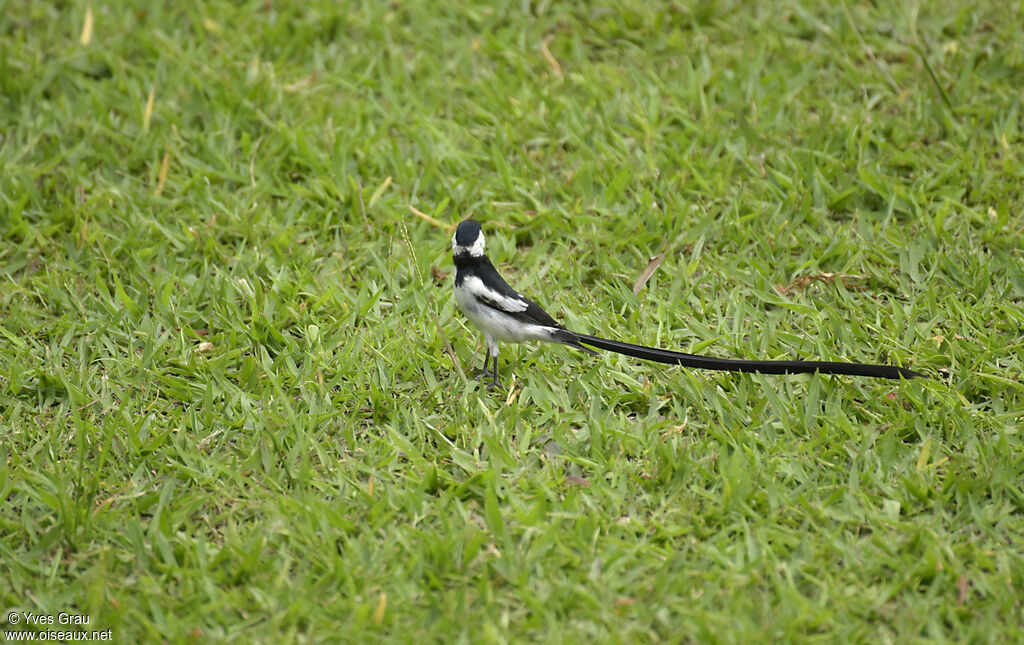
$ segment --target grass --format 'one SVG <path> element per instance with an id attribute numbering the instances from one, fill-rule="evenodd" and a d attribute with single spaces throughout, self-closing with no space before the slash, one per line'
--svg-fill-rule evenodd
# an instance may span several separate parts
<path id="1" fill-rule="evenodd" d="M 1021 7 L 1019 3 L 648 3 L 276 3 L 52 3 L 6 0 L 0 13 L 0 492 L 0 609 L 81 613 L 120 642 L 320 642 L 428 639 L 447 642 L 1010 642 L 1024 639 L 1024 474 L 1022 356 L 1024 309 Z M 484 222 L 491 256 L 510 280 L 573 329 L 717 356 L 888 362 L 927 372 L 933 380 L 908 382 L 817 376 L 772 377 L 703 373 L 550 347 L 505 348 L 505 392 L 476 389 L 484 348 L 453 305 L 448 232 L 412 214 L 411 206 L 449 225 L 470 214 Z M 667 256 L 637 296 L 631 288 L 653 255 Z"/>

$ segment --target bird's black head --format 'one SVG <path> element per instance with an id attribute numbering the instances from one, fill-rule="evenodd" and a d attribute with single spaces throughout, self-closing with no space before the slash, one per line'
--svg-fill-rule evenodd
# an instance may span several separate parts
<path id="1" fill-rule="evenodd" d="M 455 237 L 455 243 L 461 246 L 472 246 L 481 232 L 481 227 L 480 223 L 474 220 L 465 220 L 458 225 Z"/>
<path id="2" fill-rule="evenodd" d="M 484 236 L 482 232 L 480 223 L 474 220 L 465 220 L 458 225 L 457 229 L 452 242 L 453 256 L 457 256 L 465 254 L 474 257 L 478 257 L 484 255 Z"/>

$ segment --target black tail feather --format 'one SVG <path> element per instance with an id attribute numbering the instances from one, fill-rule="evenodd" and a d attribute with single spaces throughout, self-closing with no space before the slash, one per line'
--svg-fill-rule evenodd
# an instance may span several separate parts
<path id="1" fill-rule="evenodd" d="M 551 340 L 555 342 L 560 342 L 575 348 L 594 355 L 599 355 L 599 353 L 579 343 L 580 338 L 577 334 L 560 327 L 551 331 Z"/>
<path id="2" fill-rule="evenodd" d="M 813 373 L 851 375 L 893 379 L 923 377 L 924 375 L 905 368 L 882 365 L 835 362 L 811 361 L 774 361 L 727 359 L 708 357 L 647 347 L 576 333 L 577 342 L 640 359 L 701 369 L 772 374 Z"/>

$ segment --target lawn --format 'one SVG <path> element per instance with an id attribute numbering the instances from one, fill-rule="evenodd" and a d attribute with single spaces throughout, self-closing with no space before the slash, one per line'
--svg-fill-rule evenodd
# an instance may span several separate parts
<path id="1" fill-rule="evenodd" d="M 443 641 L 447 642 L 1010 642 L 1024 640 L 1024 216 L 1024 6 L 1020 3 L 732 2 L 508 3 L 435 2 L 60 3 L 0 1 L 0 598 L 2 630 L 26 629 L 26 615 L 81 614 L 123 643 Z M 719 357 L 838 360 L 896 364 L 931 376 L 908 382 L 817 375 L 773 376 L 702 372 L 552 346 L 504 346 L 501 391 L 477 388 L 485 348 L 453 303 L 449 227 L 470 214 L 484 223 L 489 254 L 506 278 L 573 330 Z M 633 291 L 650 259 L 664 253 L 664 262 Z"/>

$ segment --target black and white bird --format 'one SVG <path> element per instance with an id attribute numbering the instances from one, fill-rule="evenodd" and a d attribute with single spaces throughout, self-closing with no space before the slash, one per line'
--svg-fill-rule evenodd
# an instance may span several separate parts
<path id="1" fill-rule="evenodd" d="M 592 347 L 650 361 L 702 369 L 773 374 L 818 372 L 894 379 L 924 376 L 909 369 L 882 365 L 813 361 L 773 361 L 722 359 L 659 349 L 600 338 L 567 330 L 538 305 L 511 287 L 501 276 L 484 252 L 485 238 L 479 222 L 465 219 L 458 226 L 452 242 L 453 259 L 456 270 L 454 286 L 456 302 L 470 322 L 483 332 L 487 351 L 481 377 L 492 376 L 489 388 L 500 386 L 498 370 L 499 342 L 545 341 L 564 344 L 596 355 Z"/>

